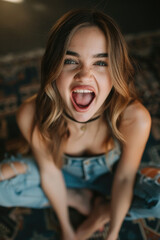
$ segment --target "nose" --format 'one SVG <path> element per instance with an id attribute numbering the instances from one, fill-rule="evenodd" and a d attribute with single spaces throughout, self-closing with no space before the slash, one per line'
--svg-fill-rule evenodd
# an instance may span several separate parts
<path id="1" fill-rule="evenodd" d="M 75 80 L 85 82 L 91 81 L 93 77 L 93 74 L 90 67 L 84 66 L 83 65 L 75 75 Z"/>

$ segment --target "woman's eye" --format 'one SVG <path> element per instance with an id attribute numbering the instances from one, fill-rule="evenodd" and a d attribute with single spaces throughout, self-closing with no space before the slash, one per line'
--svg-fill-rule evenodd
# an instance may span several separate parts
<path id="1" fill-rule="evenodd" d="M 104 66 L 108 66 L 108 64 L 104 61 L 98 61 L 93 65 Z"/>
<path id="2" fill-rule="evenodd" d="M 75 60 L 71 59 L 65 59 L 64 62 L 64 64 L 78 64 Z"/>

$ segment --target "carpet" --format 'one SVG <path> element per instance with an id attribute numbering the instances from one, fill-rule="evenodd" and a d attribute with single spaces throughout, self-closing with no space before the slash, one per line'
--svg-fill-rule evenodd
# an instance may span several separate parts
<path id="1" fill-rule="evenodd" d="M 21 136 L 15 121 L 15 113 L 19 105 L 27 98 L 36 93 L 39 87 L 40 71 L 40 65 L 41 57 L 43 53 L 44 49 L 40 49 L 18 55 L 9 55 L 0 57 L 0 159 L 3 159 L 5 153 L 10 154 L 15 154 L 21 142 Z M 135 77 L 135 84 L 142 101 L 149 111 L 152 117 L 152 126 L 151 133 L 142 158 L 142 166 L 146 164 L 160 166 L 160 65 L 160 31 L 139 34 L 125 36 L 129 47 L 129 52 L 136 70 Z M 0 207 L 0 240 L 59 240 L 59 235 L 60 227 L 55 214 L 53 210 L 49 208 L 39 210 L 27 208 L 8 208 Z M 133 221 L 124 221 L 119 236 L 119 240 L 160 240 L 160 219 L 151 218 L 149 219 L 141 219 Z M 76 228 L 80 222 L 85 219 L 73 209 L 70 208 L 70 216 L 73 226 Z M 96 232 L 89 240 L 97 239 L 103 240 L 107 230 L 107 225 L 104 232 Z"/>

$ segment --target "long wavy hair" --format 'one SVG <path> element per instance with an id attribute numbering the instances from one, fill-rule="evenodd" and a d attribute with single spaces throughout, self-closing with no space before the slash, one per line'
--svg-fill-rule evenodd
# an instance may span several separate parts
<path id="1" fill-rule="evenodd" d="M 73 34 L 80 28 L 90 26 L 97 26 L 104 33 L 108 47 L 109 70 L 113 85 L 113 87 L 109 95 L 106 100 L 105 108 L 103 112 L 105 119 L 110 121 L 112 126 L 112 131 L 115 137 L 124 142 L 124 138 L 119 129 L 119 123 L 124 110 L 131 101 L 136 99 L 136 95 L 133 82 L 133 68 L 129 58 L 125 41 L 117 25 L 112 18 L 100 11 L 87 9 L 79 9 L 77 10 L 71 10 L 63 16 L 55 23 L 50 32 L 49 37 L 44 55 L 42 59 L 41 68 L 41 83 L 39 91 L 36 98 L 36 123 L 40 131 L 42 136 L 49 144 L 50 150 L 53 154 L 54 160 L 58 167 L 61 165 L 60 161 L 64 139 L 68 138 L 69 134 L 65 118 L 63 117 L 64 105 L 56 86 L 56 80 L 61 72 L 64 63 L 64 57 Z"/>

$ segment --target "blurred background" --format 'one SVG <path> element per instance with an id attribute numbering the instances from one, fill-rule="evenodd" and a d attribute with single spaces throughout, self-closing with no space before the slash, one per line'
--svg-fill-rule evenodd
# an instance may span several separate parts
<path id="1" fill-rule="evenodd" d="M 160 28 L 160 16 L 159 12 L 160 8 L 160 0 L 0 0 L 0 56 L 10 53 L 16 53 L 30 50 L 45 46 L 48 31 L 56 20 L 67 11 L 73 8 L 84 7 L 93 7 L 104 11 L 116 20 L 124 34 L 144 32 L 149 32 Z"/>

